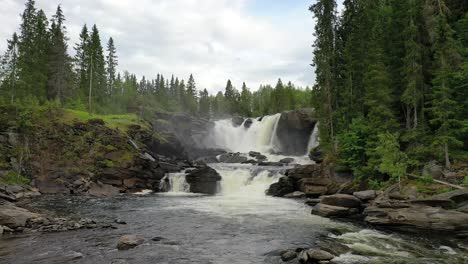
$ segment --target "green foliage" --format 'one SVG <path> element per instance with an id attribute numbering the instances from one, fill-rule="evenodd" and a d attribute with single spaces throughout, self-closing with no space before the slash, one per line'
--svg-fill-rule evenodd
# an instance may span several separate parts
<path id="1" fill-rule="evenodd" d="M 392 134 L 387 132 L 383 134 L 378 135 L 379 141 L 378 146 L 375 150 L 380 159 L 380 163 L 378 167 L 378 171 L 382 173 L 386 174 L 390 176 L 392 180 L 397 180 L 399 183 L 402 178 L 406 178 L 406 173 L 408 166 L 408 159 L 407 155 L 400 150 L 399 138 L 399 134 Z"/>
<path id="2" fill-rule="evenodd" d="M 15 171 L 11 170 L 10 170 L 6 172 L 5 175 L 0 178 L 0 181 L 8 185 L 19 185 L 28 184 L 30 181 L 30 179 L 20 174 Z"/>

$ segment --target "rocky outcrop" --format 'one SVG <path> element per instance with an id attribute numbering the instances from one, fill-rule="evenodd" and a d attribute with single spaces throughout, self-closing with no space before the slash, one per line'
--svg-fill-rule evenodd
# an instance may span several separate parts
<path id="1" fill-rule="evenodd" d="M 247 157 L 243 156 L 239 153 L 224 153 L 226 154 L 221 154 L 218 158 L 219 162 L 226 163 L 242 163 L 247 161 L 248 159 Z"/>
<path id="2" fill-rule="evenodd" d="M 321 148 L 321 146 L 317 146 L 317 147 L 312 148 L 309 153 L 309 158 L 319 164 L 323 162 L 324 158 L 324 154 Z"/>
<path id="3" fill-rule="evenodd" d="M 33 213 L 23 208 L 18 207 L 12 203 L 0 199 L 0 225 L 6 226 L 10 228 L 15 228 L 22 227 L 26 226 L 26 223 L 31 219 L 39 217 L 39 214 Z"/>
<path id="4" fill-rule="evenodd" d="M 144 238 L 138 236 L 132 235 L 125 235 L 121 237 L 120 237 L 117 244 L 117 249 L 120 250 L 127 250 L 136 247 L 144 242 Z"/>
<path id="5" fill-rule="evenodd" d="M 286 195 L 295 191 L 295 184 L 293 180 L 287 177 L 281 177 L 277 183 L 273 183 L 266 192 L 266 194 L 271 196 L 282 197 Z"/>
<path id="6" fill-rule="evenodd" d="M 190 192 L 206 194 L 211 195 L 216 194 L 219 180 L 221 180 L 221 176 L 213 168 L 206 166 L 204 167 L 198 168 L 191 171 L 186 175 L 186 180 L 190 187 Z"/>
<path id="7" fill-rule="evenodd" d="M 277 136 L 280 143 L 282 147 L 282 152 L 286 155 L 302 155 L 307 152 L 306 148 L 311 134 L 314 127 L 317 122 L 314 111 L 313 109 L 302 109 L 300 110 L 283 112 L 280 118 L 277 129 Z"/>
<path id="8" fill-rule="evenodd" d="M 239 116 L 233 116 L 231 120 L 234 127 L 238 127 L 241 126 L 244 122 L 244 118 Z"/>
<path id="9" fill-rule="evenodd" d="M 248 129 L 249 128 L 250 128 L 253 123 L 253 120 L 250 118 L 249 118 L 245 120 L 244 123 L 244 128 Z"/>

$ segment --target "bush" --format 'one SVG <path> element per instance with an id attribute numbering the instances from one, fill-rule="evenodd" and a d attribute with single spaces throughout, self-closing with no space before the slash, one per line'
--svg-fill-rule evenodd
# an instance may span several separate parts
<path id="1" fill-rule="evenodd" d="M 16 172 L 17 171 L 10 170 L 2 177 L 2 181 L 6 184 L 11 185 L 21 185 L 26 184 L 30 182 L 30 179 Z"/>

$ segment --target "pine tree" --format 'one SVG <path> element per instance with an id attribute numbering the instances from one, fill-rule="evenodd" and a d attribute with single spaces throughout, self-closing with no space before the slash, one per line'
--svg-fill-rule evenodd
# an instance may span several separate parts
<path id="1" fill-rule="evenodd" d="M 7 50 L 3 56 L 0 61 L 0 95 L 3 89 L 5 90 L 4 95 L 7 96 L 12 104 L 14 103 L 16 95 L 16 89 L 18 78 L 18 69 L 17 71 L 18 63 L 18 51 L 19 41 L 18 37 L 16 33 L 14 33 L 11 40 L 7 40 Z"/>
<path id="2" fill-rule="evenodd" d="M 227 108 L 227 113 L 231 114 L 231 115 L 236 113 L 237 111 L 237 107 L 236 109 L 237 104 L 236 99 L 236 93 L 235 89 L 232 84 L 230 80 L 228 80 L 226 86 L 224 96 L 225 101 Z"/>
<path id="3" fill-rule="evenodd" d="M 101 107 L 106 97 L 106 87 L 107 89 L 106 80 L 105 61 L 103 53 L 103 49 L 101 43 L 99 32 L 95 24 L 92 29 L 88 50 L 89 63 L 90 67 L 89 66 L 90 86 L 89 99 L 91 102 L 96 101 Z M 89 111 L 93 112 L 93 108 L 91 106 Z"/>
<path id="4" fill-rule="evenodd" d="M 252 94 L 249 90 L 244 81 L 242 88 L 240 98 L 240 110 L 242 115 L 248 117 L 252 115 Z"/>
<path id="5" fill-rule="evenodd" d="M 199 92 L 199 112 L 201 116 L 209 118 L 210 116 L 210 101 L 209 94 L 206 88 L 205 90 Z"/>
<path id="6" fill-rule="evenodd" d="M 430 122 L 436 129 L 435 137 L 433 143 L 438 146 L 442 146 L 445 160 L 445 167 L 451 168 L 450 155 L 450 145 L 455 146 L 463 144 L 459 141 L 458 137 L 461 132 L 461 121 L 457 119 L 457 103 L 454 98 L 455 89 L 451 81 L 453 74 L 458 68 L 460 57 L 457 50 L 457 45 L 453 36 L 453 31 L 447 20 L 445 9 L 439 8 L 435 17 L 435 26 L 433 47 L 435 68 L 434 74 L 432 96 L 430 111 L 432 115 Z"/>
<path id="7" fill-rule="evenodd" d="M 116 70 L 118 63 L 118 61 L 116 53 L 116 49 L 115 47 L 113 38 L 112 37 L 108 39 L 107 48 L 107 54 L 106 58 L 107 72 L 107 92 L 109 95 L 113 95 L 114 93 L 115 86 Z"/>
<path id="8" fill-rule="evenodd" d="M 320 123 L 320 129 L 321 141 L 325 148 L 334 146 L 334 139 L 335 135 L 334 130 L 333 110 L 335 89 L 333 67 L 334 69 L 334 48 L 335 46 L 334 31 L 336 23 L 336 4 L 334 0 L 318 0 L 315 4 L 310 7 L 310 11 L 313 12 L 316 19 L 315 33 L 316 39 L 314 45 L 314 61 L 316 76 L 316 89 L 315 91 L 318 104 L 316 106 L 321 118 Z"/>
<path id="9" fill-rule="evenodd" d="M 197 93 L 195 81 L 193 75 L 191 74 L 187 83 L 186 92 L 185 94 L 187 110 L 191 112 L 191 113 L 195 113 L 197 109 Z"/>
<path id="10" fill-rule="evenodd" d="M 78 89 L 80 92 L 80 96 L 85 97 L 85 95 L 88 95 L 89 86 L 90 66 L 91 58 L 89 57 L 90 53 L 89 51 L 90 39 L 88 31 L 86 24 L 82 28 L 79 38 L 80 36 L 79 42 L 76 44 L 75 49 L 76 54 L 74 59 L 76 76 L 78 77 L 77 82 Z"/>
<path id="11" fill-rule="evenodd" d="M 48 89 L 48 99 L 57 99 L 61 102 L 63 102 L 66 96 L 70 94 L 70 87 L 69 87 L 71 75 L 71 60 L 67 52 L 67 47 L 66 28 L 64 24 L 65 19 L 60 5 L 59 5 L 53 18 L 50 32 L 51 40 L 49 52 Z"/>

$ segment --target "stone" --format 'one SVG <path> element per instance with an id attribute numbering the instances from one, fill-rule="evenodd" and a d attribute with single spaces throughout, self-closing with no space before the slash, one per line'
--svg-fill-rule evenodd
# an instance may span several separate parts
<path id="1" fill-rule="evenodd" d="M 120 219 L 117 219 L 113 221 L 116 223 L 122 225 L 126 225 L 127 224 L 124 220 Z"/>
<path id="2" fill-rule="evenodd" d="M 425 205 L 435 207 L 440 207 L 446 209 L 451 209 L 455 207 L 455 203 L 452 199 L 432 197 L 431 198 L 427 198 L 417 199 L 410 200 L 410 203 L 413 204 Z"/>
<path id="3" fill-rule="evenodd" d="M 224 153 L 226 154 L 221 154 L 218 158 L 219 162 L 226 163 L 240 163 L 244 162 L 248 160 L 248 158 L 244 156 L 242 156 L 238 153 Z"/>
<path id="4" fill-rule="evenodd" d="M 250 128 L 253 123 L 253 120 L 249 118 L 244 121 L 244 126 L 246 129 Z"/>
<path id="5" fill-rule="evenodd" d="M 321 241 L 317 244 L 321 249 L 330 253 L 333 255 L 338 256 L 346 253 L 351 251 L 351 249 L 349 247 L 334 240 L 325 240 Z"/>
<path id="6" fill-rule="evenodd" d="M 112 197 L 117 195 L 121 192 L 120 191 L 119 189 L 111 185 L 99 183 L 94 183 L 93 181 L 90 185 L 88 192 L 89 195 L 99 197 Z"/>
<path id="7" fill-rule="evenodd" d="M 303 178 L 298 181 L 298 189 L 302 192 L 303 192 L 308 196 L 318 197 L 319 196 L 327 193 L 328 189 L 327 184 L 331 183 L 330 179 L 324 178 Z"/>
<path id="8" fill-rule="evenodd" d="M 257 165 L 261 166 L 265 166 L 280 167 L 284 165 L 283 163 L 279 162 L 272 162 L 262 161 Z"/>
<path id="9" fill-rule="evenodd" d="M 135 188 L 138 181 L 138 178 L 127 178 L 129 179 L 124 179 L 123 182 L 124 187 L 126 187 L 128 189 L 133 189 Z"/>
<path id="10" fill-rule="evenodd" d="M 307 148 L 310 137 L 317 120 L 313 109 L 301 109 L 299 110 L 282 112 L 278 122 L 277 129 L 277 138 L 282 147 L 282 151 L 285 155 L 296 156 L 303 155 L 308 152 Z"/>
<path id="11" fill-rule="evenodd" d="M 322 150 L 320 146 L 315 146 L 317 147 L 312 148 L 309 153 L 309 158 L 314 161 L 318 164 L 322 163 L 324 159 L 324 155 Z"/>
<path id="12" fill-rule="evenodd" d="M 285 164 L 289 164 L 295 161 L 295 159 L 293 158 L 286 158 L 282 159 L 278 162 Z"/>
<path id="13" fill-rule="evenodd" d="M 344 194 L 336 194 L 332 195 L 328 195 L 320 197 L 321 199 L 321 203 L 329 205 L 342 207 L 351 208 L 357 208 L 361 206 L 361 201 L 356 197 L 352 195 Z"/>
<path id="14" fill-rule="evenodd" d="M 281 255 L 281 257 L 282 261 L 286 262 L 294 259 L 297 257 L 297 253 L 295 251 L 291 250 L 288 250 L 284 252 Z"/>
<path id="15" fill-rule="evenodd" d="M 120 237 L 118 242 L 117 245 L 117 249 L 120 250 L 127 250 L 135 247 L 143 243 L 144 242 L 144 238 L 138 236 L 132 235 L 125 235 L 121 237 Z"/>
<path id="16" fill-rule="evenodd" d="M 298 191 L 297 191 L 284 195 L 285 198 L 290 198 L 297 199 L 305 197 L 305 193 Z"/>
<path id="17" fill-rule="evenodd" d="M 462 189 L 464 190 L 460 190 L 444 193 L 432 196 L 431 198 L 444 198 L 449 199 L 453 201 L 458 204 L 460 203 L 467 202 L 468 200 L 468 189 Z"/>
<path id="18" fill-rule="evenodd" d="M 3 235 L 4 231 L 3 225 L 2 227 L 0 224 L 0 235 Z"/>
<path id="19" fill-rule="evenodd" d="M 244 122 L 244 118 L 243 118 L 239 116 L 233 116 L 231 122 L 232 120 L 232 124 L 234 127 L 238 127 L 241 126 Z"/>
<path id="20" fill-rule="evenodd" d="M 431 161 L 425 165 L 424 166 L 422 171 L 422 175 L 423 177 L 427 177 L 437 179 L 443 178 L 443 167 L 436 162 L 438 161 Z"/>
<path id="21" fill-rule="evenodd" d="M 374 190 L 367 190 L 363 191 L 355 192 L 352 194 L 359 199 L 364 202 L 367 201 L 375 199 L 377 196 L 376 191 Z"/>
<path id="22" fill-rule="evenodd" d="M 325 261 L 333 259 L 335 256 L 328 252 L 323 250 L 317 249 L 310 249 L 306 251 L 309 258 L 317 261 Z"/>
<path id="23" fill-rule="evenodd" d="M 258 155 L 255 157 L 257 161 L 266 161 L 267 159 L 268 158 L 264 155 L 260 154 L 261 155 Z"/>
<path id="24" fill-rule="evenodd" d="M 68 188 L 66 188 L 63 182 L 55 180 L 36 180 L 36 186 L 42 194 L 69 194 L 70 192 Z"/>
<path id="25" fill-rule="evenodd" d="M 320 203 L 321 200 L 319 199 L 312 199 L 310 198 L 306 200 L 305 203 L 305 204 L 310 206 L 314 206 L 319 203 Z"/>
<path id="26" fill-rule="evenodd" d="M 310 263 L 309 262 L 309 257 L 307 253 L 307 250 L 304 250 L 300 252 L 299 251 L 298 258 L 299 263 L 304 264 Z"/>
<path id="27" fill-rule="evenodd" d="M 305 165 L 297 166 L 294 168 L 287 170 L 285 174 L 288 176 L 297 180 L 304 178 L 317 178 L 322 176 L 322 169 L 320 165 L 316 164 L 313 164 L 309 165 Z"/>
<path id="28" fill-rule="evenodd" d="M 352 213 L 351 208 L 335 206 L 321 203 L 319 203 L 314 206 L 312 210 L 312 214 L 317 215 L 324 217 L 342 217 L 350 215 Z"/>
<path id="29" fill-rule="evenodd" d="M 260 152 L 250 151 L 249 154 L 249 156 L 254 157 L 256 157 L 262 154 Z"/>
<path id="30" fill-rule="evenodd" d="M 206 166 L 206 167 L 199 168 L 191 171 L 186 175 L 186 180 L 190 187 L 190 192 L 197 193 L 207 194 L 212 195 L 216 194 L 217 190 L 218 182 L 222 179 L 220 175 L 215 170 L 210 167 Z"/>
<path id="31" fill-rule="evenodd" d="M 445 232 L 458 232 L 468 235 L 468 214 L 459 211 L 451 210 L 447 210 L 439 207 L 435 207 L 418 205 L 414 205 L 406 208 L 381 208 L 374 206 L 369 206 L 364 210 L 365 220 L 367 223 L 379 226 L 383 226 L 394 229 L 410 232 L 417 232 L 420 230 L 431 230 Z"/>
<path id="32" fill-rule="evenodd" d="M 281 177 L 277 183 L 273 183 L 266 192 L 267 195 L 278 197 L 282 197 L 287 194 L 291 193 L 295 191 L 294 184 L 289 177 Z"/>
<path id="33" fill-rule="evenodd" d="M 39 217 L 39 214 L 33 213 L 26 209 L 18 207 L 10 202 L 0 200 L 0 225 L 7 226 L 11 228 L 24 227 L 28 220 Z"/>

